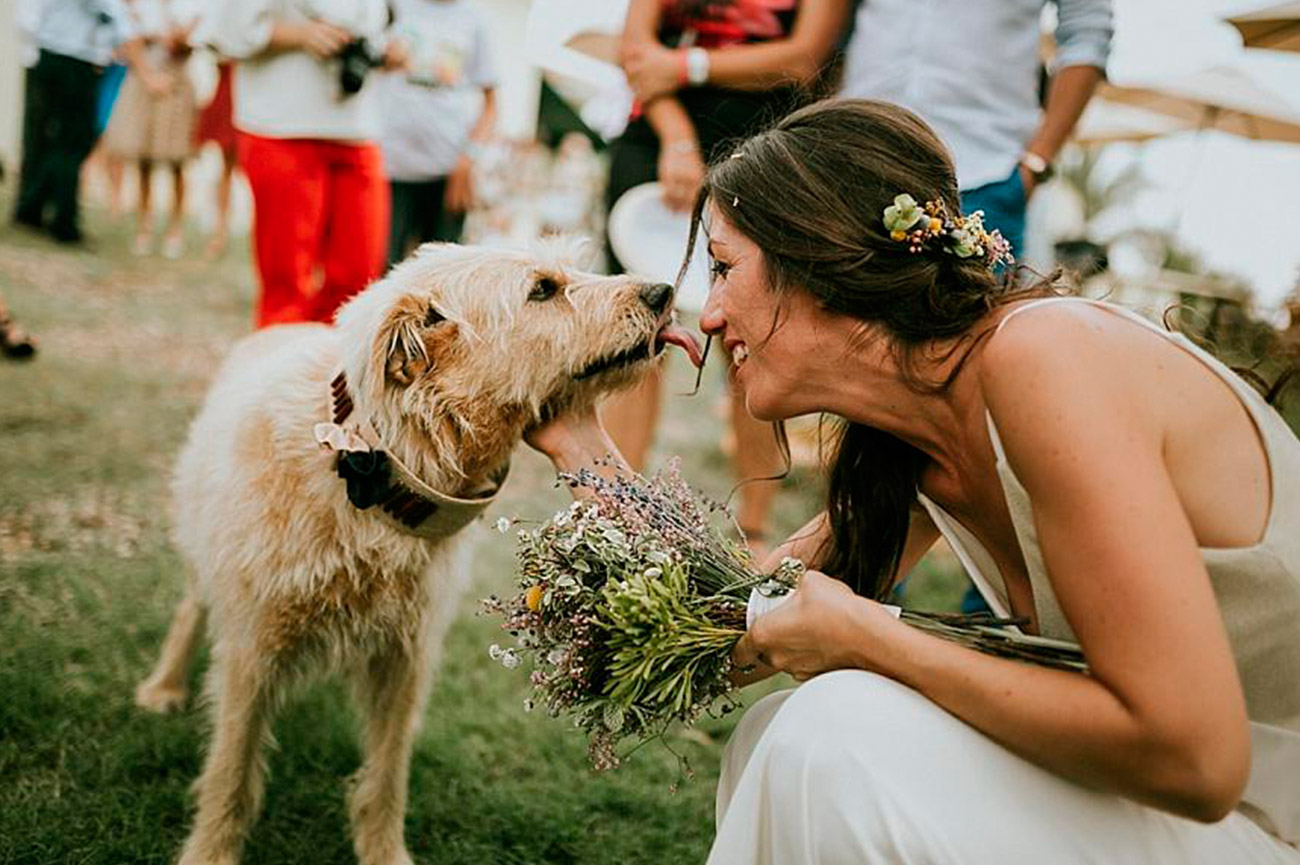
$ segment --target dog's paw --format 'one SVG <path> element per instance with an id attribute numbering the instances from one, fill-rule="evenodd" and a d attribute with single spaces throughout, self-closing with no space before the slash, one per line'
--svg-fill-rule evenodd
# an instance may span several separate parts
<path id="1" fill-rule="evenodd" d="M 395 849 L 390 846 L 386 849 L 368 850 L 357 849 L 357 857 L 360 865 L 415 865 L 414 861 L 404 846 Z"/>
<path id="2" fill-rule="evenodd" d="M 155 682 L 151 680 L 146 680 L 137 687 L 135 694 L 135 702 L 137 706 L 149 711 L 161 714 L 166 714 L 183 707 L 188 693 L 185 688 Z"/>

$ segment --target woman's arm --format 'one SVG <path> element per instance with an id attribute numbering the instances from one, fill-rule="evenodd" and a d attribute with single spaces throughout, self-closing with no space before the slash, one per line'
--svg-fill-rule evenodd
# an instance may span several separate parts
<path id="1" fill-rule="evenodd" d="M 1034 520 L 1055 594 L 1090 663 L 1090 676 L 1056 671 L 987 656 L 924 634 L 892 619 L 876 605 L 854 598 L 819 574 L 810 574 L 792 600 L 758 622 L 736 652 L 740 663 L 761 653 L 772 663 L 801 677 L 840 667 L 860 667 L 898 679 L 1029 761 L 1075 781 L 1198 820 L 1217 821 L 1235 807 L 1249 775 L 1249 735 L 1244 700 L 1225 630 L 1193 533 L 1163 462 L 1164 428 L 1158 404 L 1108 347 L 1103 332 L 1074 320 L 1055 320 L 1056 328 L 1009 328 L 985 348 L 980 373 L 989 407 L 998 422 L 1008 458 L 1034 503 Z M 1044 310 L 1038 317 L 1078 315 Z"/>
<path id="2" fill-rule="evenodd" d="M 660 146 L 657 167 L 657 178 L 663 188 L 664 201 L 671 211 L 687 211 L 692 207 L 706 171 L 693 123 L 682 105 L 675 97 L 666 96 L 655 99 L 644 107 L 645 118 L 658 137 Z"/>
<path id="3" fill-rule="evenodd" d="M 817 76 L 828 59 L 842 31 L 848 8 L 847 0 L 806 0 L 800 6 L 789 36 L 757 43 L 732 46 L 708 51 L 708 83 L 740 90 L 766 90 L 789 85 L 807 85 Z M 640 10 L 634 0 L 634 8 L 629 13 L 623 45 L 623 64 L 631 86 L 638 97 L 645 101 L 673 92 L 684 84 L 686 63 L 684 49 L 670 49 L 657 41 L 658 11 Z M 647 5 L 659 5 L 653 0 L 647 0 Z"/>

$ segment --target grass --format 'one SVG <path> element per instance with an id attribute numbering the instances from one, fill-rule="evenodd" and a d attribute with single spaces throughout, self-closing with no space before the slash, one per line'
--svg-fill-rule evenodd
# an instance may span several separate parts
<path id="1" fill-rule="evenodd" d="M 91 213 L 92 251 L 72 251 L 0 226 L 0 289 L 21 321 L 41 338 L 41 354 L 33 364 L 0 363 L 0 832 L 0 863 L 161 863 L 174 859 L 191 816 L 188 787 L 198 772 L 207 725 L 200 705 L 166 718 L 143 713 L 132 705 L 133 686 L 149 670 L 182 587 L 182 564 L 167 540 L 166 478 L 187 426 L 227 345 L 250 328 L 253 273 L 241 244 L 220 263 L 133 258 L 126 254 L 131 227 Z M 513 547 L 492 533 L 477 548 L 474 586 L 453 629 L 414 759 L 406 837 L 420 863 L 652 863 L 703 860 L 713 832 L 713 792 L 721 749 L 735 718 L 708 722 L 672 742 L 697 770 L 696 779 L 671 794 L 678 762 L 662 748 L 646 747 L 617 772 L 596 776 L 586 768 L 584 743 L 570 726 L 522 710 L 526 676 L 501 669 L 485 652 L 499 632 L 491 621 L 475 615 L 475 599 L 509 585 Z M 355 719 L 338 683 L 326 681 L 304 689 L 278 719 L 266 806 L 247 847 L 247 863 L 352 863 L 343 805 L 343 780 L 360 762 Z M 711 495 L 725 497 L 732 484 L 711 408 L 720 397 L 720 376 L 712 374 L 703 396 L 668 398 L 659 452 L 683 454 L 687 478 Z M 543 516 L 567 501 L 543 459 L 522 449 L 497 515 Z M 949 561 L 931 559 L 913 579 L 909 591 L 917 607 L 950 608 L 965 583 Z M 820 485 L 798 470 L 786 482 L 774 519 L 779 530 L 793 530 L 815 510 Z M 684 363 L 673 366 L 673 394 L 690 389 Z M 207 660 L 201 656 L 192 677 L 196 691 Z"/>

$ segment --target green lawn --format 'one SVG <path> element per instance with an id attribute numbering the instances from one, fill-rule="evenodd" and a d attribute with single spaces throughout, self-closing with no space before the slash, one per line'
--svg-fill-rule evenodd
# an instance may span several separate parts
<path id="1" fill-rule="evenodd" d="M 198 771 L 206 724 L 201 706 L 164 718 L 141 712 L 132 705 L 133 686 L 149 669 L 182 586 L 182 564 L 168 542 L 166 478 L 185 429 L 226 346 L 249 328 L 253 278 L 241 244 L 219 264 L 128 256 L 129 225 L 90 214 L 94 251 L 70 251 L 8 227 L 9 201 L 0 195 L 0 288 L 18 317 L 41 338 L 41 354 L 33 364 L 0 364 L 0 863 L 157 863 L 171 861 L 185 835 L 190 811 L 189 786 Z M 486 655 L 497 626 L 475 613 L 476 599 L 510 585 L 512 544 L 486 532 L 475 559 L 475 583 L 453 631 L 414 759 L 407 833 L 413 854 L 423 863 L 649 863 L 702 861 L 713 833 L 713 791 L 721 747 L 735 718 L 712 722 L 673 741 L 698 773 L 673 794 L 678 762 L 662 747 L 643 748 L 617 772 L 596 776 L 586 768 L 584 742 L 569 725 L 521 710 L 527 690 L 523 671 L 506 672 Z M 324 681 L 305 690 L 278 719 L 266 807 L 247 848 L 247 863 L 353 862 L 343 808 L 343 780 L 359 763 L 355 720 L 338 684 Z M 714 371 L 702 396 L 671 396 L 660 440 L 661 455 L 682 453 L 688 479 L 713 496 L 725 497 L 731 485 L 714 410 L 722 384 Z M 566 501 L 542 458 L 522 451 L 496 515 L 543 516 Z M 963 588 L 949 561 L 926 563 L 909 589 L 917 606 L 948 607 Z M 790 531 L 813 513 L 820 486 L 807 472 L 794 472 L 778 504 L 777 528 Z M 674 395 L 689 391 L 689 373 L 679 361 L 673 368 Z M 193 678 L 196 688 L 206 661 L 201 657 Z"/>

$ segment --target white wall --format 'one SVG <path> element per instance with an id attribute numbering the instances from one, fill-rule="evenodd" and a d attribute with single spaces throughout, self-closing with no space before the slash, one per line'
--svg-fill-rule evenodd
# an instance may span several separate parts
<path id="1" fill-rule="evenodd" d="M 21 127 L 21 102 L 23 79 L 23 71 L 18 58 L 18 44 L 15 20 L 15 9 L 17 0 L 0 0 L 0 157 L 11 174 L 16 171 Z"/>

